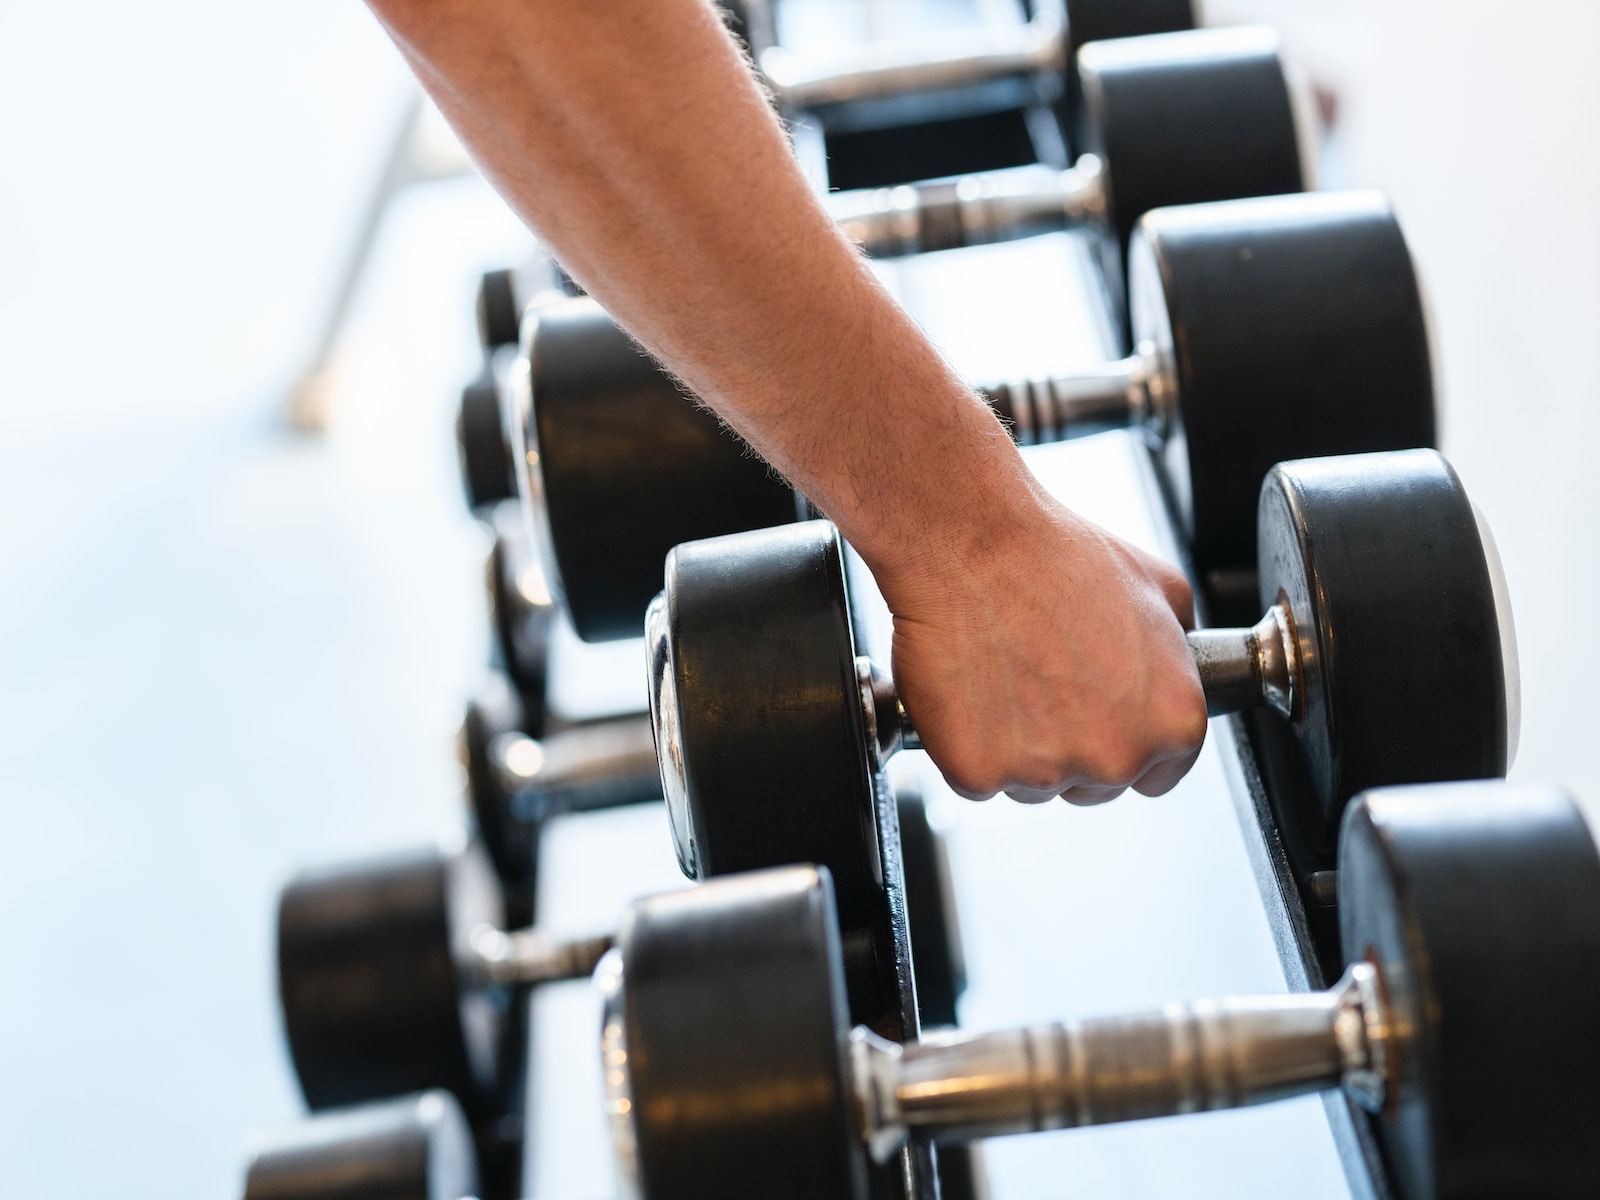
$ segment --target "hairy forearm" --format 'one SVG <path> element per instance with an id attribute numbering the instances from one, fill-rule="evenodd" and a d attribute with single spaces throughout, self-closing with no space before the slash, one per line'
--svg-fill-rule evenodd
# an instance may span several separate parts
<path id="1" fill-rule="evenodd" d="M 706 0 L 368 0 L 493 183 L 568 270 L 646 347 L 838 523 L 883 579 L 911 576 L 940 547 L 959 554 L 1010 506 L 1031 502 L 1026 473 L 1002 429 L 887 294 L 811 192 L 747 65 Z"/>

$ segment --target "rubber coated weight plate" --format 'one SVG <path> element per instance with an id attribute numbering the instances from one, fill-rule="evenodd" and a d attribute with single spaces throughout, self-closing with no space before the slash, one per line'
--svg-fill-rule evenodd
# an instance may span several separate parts
<path id="1" fill-rule="evenodd" d="M 1421 450 L 1291 462 L 1276 466 L 1260 488 L 1259 588 L 1263 607 L 1286 597 L 1302 659 L 1302 689 L 1295 723 L 1322 812 L 1310 815 L 1314 836 L 1336 829 L 1344 802 L 1367 787 L 1503 776 L 1507 767 L 1507 683 L 1493 585 L 1473 509 L 1454 471 L 1437 451 Z"/>
<path id="2" fill-rule="evenodd" d="M 509 269 L 486 272 L 481 278 L 476 303 L 476 312 L 480 341 L 485 350 L 490 352 L 502 346 L 516 346 L 520 332 L 521 306 L 516 294 L 515 273 Z"/>
<path id="3" fill-rule="evenodd" d="M 907 922 L 911 935 L 913 964 L 919 1016 L 923 1026 L 953 1026 L 957 1024 L 957 1000 L 966 988 L 966 969 L 947 851 L 942 835 L 930 824 L 924 799 L 913 793 L 901 793 L 896 796 L 903 872 L 905 878 Z"/>
<path id="4" fill-rule="evenodd" d="M 478 1194 L 479 1182 L 472 1139 L 465 1119 L 453 1097 L 442 1091 L 429 1092 L 315 1117 L 273 1138 L 255 1152 L 247 1169 L 244 1200 L 461 1200 Z"/>
<path id="5" fill-rule="evenodd" d="M 1590 833 L 1572 801 L 1556 790 L 1449 783 L 1426 789 L 1378 790 L 1352 807 L 1344 823 L 1340 857 L 1341 933 L 1346 957 L 1370 959 L 1379 967 L 1399 1040 L 1399 1080 L 1375 1125 L 1404 1196 L 1415 1198 L 1600 1196 L 1600 977 L 1600 862 Z"/>
<path id="6" fill-rule="evenodd" d="M 504 929 L 504 916 L 488 856 L 475 847 L 447 856 L 434 851 L 301 874 L 284 889 L 278 912 L 278 957 L 280 993 L 290 1051 L 308 1105 L 321 1108 L 431 1087 L 450 1089 L 471 1112 L 493 1112 L 505 1099 L 498 1094 L 513 1071 L 501 1058 L 508 1044 L 504 998 L 491 989 L 463 989 L 455 963 L 472 929 L 484 923 Z"/>
<path id="7" fill-rule="evenodd" d="M 1079 60 L 1089 141 L 1082 148 L 1101 157 L 1108 200 L 1106 216 L 1118 246 L 1125 250 L 1139 216 L 1158 207 L 1298 192 L 1305 186 L 1295 120 L 1276 33 L 1258 26 L 1228 29 L 1199 30 L 1099 43 L 1085 49 Z"/>
<path id="8" fill-rule="evenodd" d="M 523 706 L 507 678 L 498 672 L 488 672 L 468 703 L 460 732 L 459 751 L 467 782 L 467 794 L 475 824 L 498 876 L 506 884 L 506 919 L 512 929 L 533 924 L 533 895 L 537 865 L 538 825 L 519 818 L 513 808 L 513 798 L 504 787 L 491 754 L 491 744 L 502 734 L 525 732 Z"/>
<path id="9" fill-rule="evenodd" d="M 1079 51 L 1090 43 L 1191 29 L 1195 27 L 1196 21 L 1192 0 L 1065 0 L 1067 55 L 1065 86 L 1071 111 L 1080 112 L 1081 87 L 1078 78 Z"/>
<path id="10" fill-rule="evenodd" d="M 696 404 L 590 300 L 572 300 L 540 309 L 530 340 L 532 423 L 550 541 L 561 591 L 579 636 L 590 642 L 641 635 L 645 607 L 659 589 L 662 562 L 668 550 L 681 542 L 795 520 L 795 495 L 707 411 Z"/>
<path id="11" fill-rule="evenodd" d="M 469 507 L 477 509 L 517 496 L 512 459 L 505 439 L 496 367 L 487 361 L 480 375 L 463 389 L 456 425 L 456 436 L 462 479 Z"/>
<path id="12" fill-rule="evenodd" d="M 1375 192 L 1300 195 L 1158 210 L 1144 216 L 1129 259 L 1134 338 L 1163 356 L 1178 393 L 1165 444 L 1166 471 L 1199 572 L 1254 565 L 1256 499 L 1261 480 L 1273 463 L 1288 459 L 1431 446 L 1436 436 L 1432 366 L 1424 310 L 1408 247 L 1387 201 Z"/>
<path id="13" fill-rule="evenodd" d="M 486 570 L 489 607 L 498 653 L 495 657 L 518 688 L 536 719 L 542 720 L 548 672 L 549 638 L 555 613 L 545 572 L 535 561 L 520 505 L 508 502 L 493 509 L 489 523 L 494 539 Z"/>
<path id="14" fill-rule="evenodd" d="M 853 1127 L 846 1072 L 848 1024 L 839 963 L 840 945 L 827 873 L 796 866 L 637 902 L 624 919 L 618 941 L 624 976 L 617 1004 L 625 1032 L 637 1174 L 646 1200 L 745 1200 L 754 1193 L 777 1200 L 864 1196 L 867 1166 Z"/>
<path id="15" fill-rule="evenodd" d="M 883 879 L 874 814 L 874 795 L 839 538 L 828 522 L 813 521 L 684 544 L 667 558 L 665 595 L 652 610 L 651 653 L 667 657 L 651 667 L 672 695 L 668 705 L 652 696 L 658 719 L 658 752 L 681 865 L 692 879 L 792 863 L 818 862 L 832 871 L 841 917 L 848 929 L 870 924 L 883 898 Z M 676 710 L 676 722 L 659 720 L 665 708 Z"/>

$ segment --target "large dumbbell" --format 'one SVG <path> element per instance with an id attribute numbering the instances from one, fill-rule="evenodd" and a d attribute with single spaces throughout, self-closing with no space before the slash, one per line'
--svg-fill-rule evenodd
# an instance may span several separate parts
<path id="1" fill-rule="evenodd" d="M 519 995 L 533 985 L 585 977 L 611 942 L 607 937 L 558 941 L 533 930 L 507 931 L 498 884 L 485 854 L 475 844 L 453 854 L 430 851 L 361 864 L 303 872 L 283 890 L 278 909 L 278 964 L 280 997 L 291 1058 L 308 1105 L 319 1109 L 430 1088 L 452 1091 L 476 1121 L 517 1107 L 524 1029 Z"/>
<path id="2" fill-rule="evenodd" d="M 826 871 L 799 866 L 732 878 L 633 905 L 598 975 L 607 997 L 603 1039 L 612 1127 L 621 1168 L 643 1197 L 863 1197 L 866 1169 L 908 1141 L 959 1140 L 1227 1108 L 1338 1088 L 1371 1117 L 1397 1191 L 1409 1200 L 1497 1196 L 1579 1197 L 1600 1194 L 1600 970 L 1600 856 L 1577 808 L 1562 792 L 1483 783 L 1368 792 L 1343 818 L 1341 939 L 1348 971 L 1331 989 L 1311 994 L 1241 997 L 1169 1005 L 1157 1011 L 892 1046 L 845 1022 L 832 891 Z"/>
<path id="3" fill-rule="evenodd" d="M 264 1139 L 250 1154 L 242 1200 L 462 1200 L 483 1195 L 471 1131 L 459 1105 L 448 1092 L 437 1090 L 319 1115 Z"/>
<path id="4" fill-rule="evenodd" d="M 829 194 L 826 207 L 850 235 L 874 255 L 940 250 L 1080 224 L 1101 225 L 1124 251 L 1140 216 L 1154 208 L 1301 191 L 1309 182 L 1296 107 L 1275 33 L 1263 26 L 1162 34 L 1097 44 L 1082 55 L 1088 152 L 1066 171 L 1038 165 L 948 180 Z"/>
<path id="5" fill-rule="evenodd" d="M 1255 491 L 1268 468 L 1279 460 L 1432 445 L 1436 432 L 1431 351 L 1423 303 L 1409 250 L 1388 202 L 1373 192 L 1295 195 L 1157 210 L 1144 216 L 1132 250 L 1130 281 L 1136 353 L 1079 375 L 989 383 L 980 389 L 1025 443 L 1118 425 L 1141 426 L 1162 450 L 1166 477 L 1199 573 L 1249 567 L 1255 552 Z M 594 640 L 638 635 L 645 606 L 658 587 L 660 559 L 676 543 L 795 520 L 795 495 L 634 345 L 591 300 L 542 307 L 529 330 L 529 373 L 510 411 L 522 489 L 545 547 L 547 572 L 582 638 Z"/>
<path id="6" fill-rule="evenodd" d="M 1315 793 L 1308 810 L 1289 814 L 1317 844 L 1327 844 L 1349 797 L 1373 785 L 1503 776 L 1508 765 L 1517 674 L 1512 636 L 1502 632 L 1497 559 L 1455 473 L 1436 451 L 1407 451 L 1280 464 L 1260 488 L 1260 595 L 1265 614 L 1253 628 L 1200 630 L 1189 638 L 1212 713 L 1265 705 L 1282 714 L 1311 773 Z M 692 879 L 795 862 L 817 862 L 831 869 L 842 912 L 855 912 L 875 894 L 876 846 L 869 820 L 884 759 L 916 738 L 886 676 L 856 652 L 837 533 L 820 520 L 678 546 L 666 561 L 666 586 L 647 616 L 652 708 L 664 788 L 680 865 Z"/>

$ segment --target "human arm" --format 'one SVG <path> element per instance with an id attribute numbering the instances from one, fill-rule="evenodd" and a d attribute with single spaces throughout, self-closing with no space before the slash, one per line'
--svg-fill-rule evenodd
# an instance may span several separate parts
<path id="1" fill-rule="evenodd" d="M 1130 785 L 1151 793 L 1168 789 L 1187 768 L 1205 731 L 1204 703 L 1178 620 L 1191 606 L 1183 577 L 1071 514 L 1039 490 L 999 423 L 889 296 L 813 195 L 739 51 L 707 0 L 368 0 L 495 187 L 561 262 L 623 326 L 829 516 L 870 566 L 895 616 L 895 680 L 934 760 L 963 794 L 1101 800 Z"/>

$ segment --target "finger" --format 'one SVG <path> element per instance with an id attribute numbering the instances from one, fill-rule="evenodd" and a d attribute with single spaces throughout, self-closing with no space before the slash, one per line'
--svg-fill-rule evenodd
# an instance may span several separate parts
<path id="1" fill-rule="evenodd" d="M 1195 627 L 1195 613 L 1193 591 L 1188 581 L 1182 575 L 1175 572 L 1163 572 L 1160 582 L 1161 589 L 1168 604 L 1182 626 L 1187 632 Z"/>
<path id="2" fill-rule="evenodd" d="M 1201 749 L 1198 745 L 1193 751 L 1181 756 L 1158 763 L 1133 783 L 1133 789 L 1140 794 L 1153 797 L 1165 794 L 1178 784 L 1197 761 Z"/>
<path id="3" fill-rule="evenodd" d="M 1019 803 L 1034 805 L 1045 803 L 1053 799 L 1059 794 L 1056 789 L 1019 787 L 1007 788 L 1004 794 L 1011 799 Z"/>
<path id="4" fill-rule="evenodd" d="M 1072 805 L 1080 807 L 1092 807 L 1107 803 L 1121 796 L 1127 789 L 1122 786 L 1078 785 L 1059 792 L 1060 798 Z"/>

